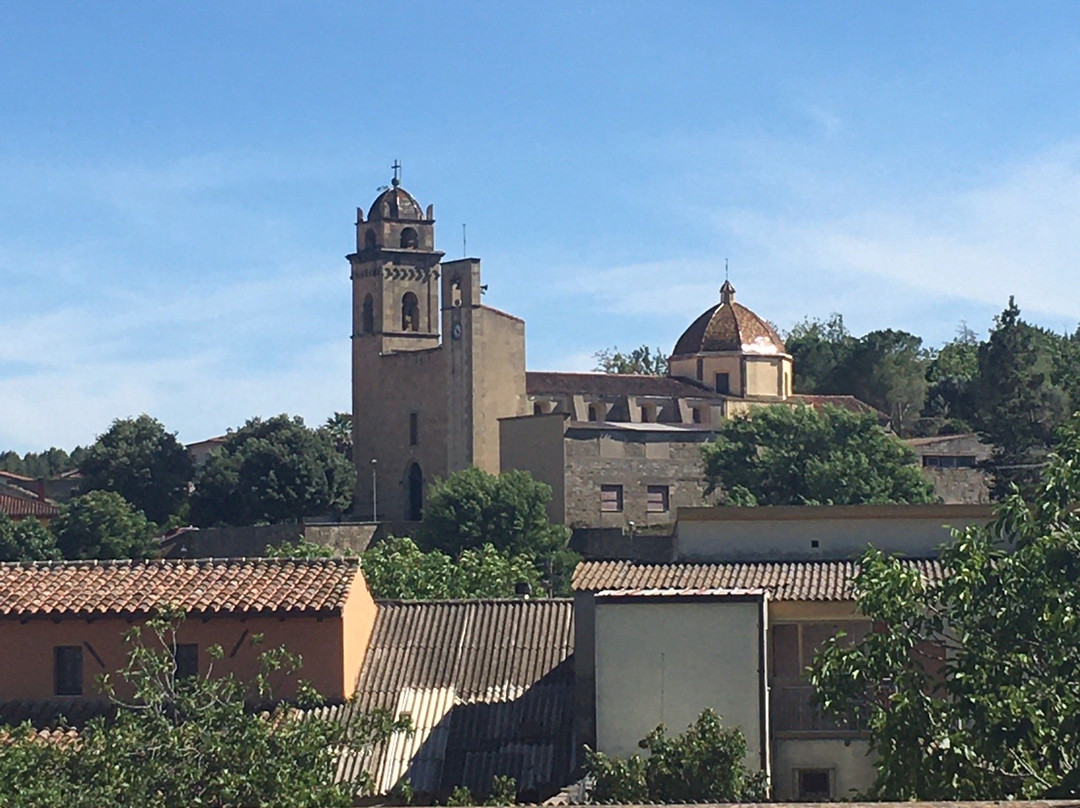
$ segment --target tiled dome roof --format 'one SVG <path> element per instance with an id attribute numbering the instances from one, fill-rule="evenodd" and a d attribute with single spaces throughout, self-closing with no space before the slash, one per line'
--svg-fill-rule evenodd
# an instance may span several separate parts
<path id="1" fill-rule="evenodd" d="M 673 352 L 675 356 L 708 352 L 731 351 L 759 354 L 777 354 L 786 352 L 782 340 L 771 325 L 748 308 L 735 302 L 735 290 L 731 283 L 726 280 L 721 290 L 721 302 L 699 316 L 680 337 Z"/>
<path id="2" fill-rule="evenodd" d="M 411 194 L 401 188 L 398 180 L 394 178 L 392 186 L 379 195 L 371 206 L 368 216 L 368 221 L 389 219 L 400 220 L 423 220 L 422 210 L 420 205 Z"/>

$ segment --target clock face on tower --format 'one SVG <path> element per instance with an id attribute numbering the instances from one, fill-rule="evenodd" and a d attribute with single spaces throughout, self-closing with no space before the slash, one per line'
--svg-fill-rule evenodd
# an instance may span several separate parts
<path id="1" fill-rule="evenodd" d="M 460 339 L 462 331 L 462 327 L 460 322 L 453 324 L 451 332 L 453 340 Z"/>

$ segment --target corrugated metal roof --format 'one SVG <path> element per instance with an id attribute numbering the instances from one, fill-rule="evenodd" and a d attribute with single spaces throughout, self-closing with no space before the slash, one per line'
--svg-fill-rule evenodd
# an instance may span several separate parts
<path id="1" fill-rule="evenodd" d="M 477 795 L 489 792 L 493 775 L 512 775 L 526 799 L 541 799 L 567 783 L 574 765 L 573 718 L 574 694 L 573 657 L 574 631 L 572 601 L 565 599 L 542 600 L 437 601 L 408 603 L 380 602 L 375 627 L 363 667 L 354 704 L 324 709 L 324 714 L 349 722 L 358 713 L 380 708 L 410 715 L 415 732 L 410 736 L 398 735 L 364 759 L 352 755 L 342 760 L 340 776 L 351 779 L 362 769 L 374 772 L 376 792 L 384 794 L 405 776 L 418 794 L 442 794 L 461 784 Z"/>
<path id="2" fill-rule="evenodd" d="M 587 561 L 579 564 L 574 572 L 572 586 L 577 591 L 673 589 L 687 590 L 710 589 L 766 589 L 773 600 L 800 601 L 838 601 L 853 600 L 852 583 L 858 565 L 852 561 L 685 564 L 642 564 L 629 561 Z M 910 559 L 903 562 L 914 567 L 929 581 L 941 580 L 943 574 L 938 561 Z"/>

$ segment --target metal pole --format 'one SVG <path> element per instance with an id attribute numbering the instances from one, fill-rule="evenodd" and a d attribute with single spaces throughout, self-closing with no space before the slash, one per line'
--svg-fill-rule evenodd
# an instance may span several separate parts
<path id="1" fill-rule="evenodd" d="M 373 522 L 377 522 L 377 461 L 374 457 L 371 461 L 372 477 L 372 492 Z"/>

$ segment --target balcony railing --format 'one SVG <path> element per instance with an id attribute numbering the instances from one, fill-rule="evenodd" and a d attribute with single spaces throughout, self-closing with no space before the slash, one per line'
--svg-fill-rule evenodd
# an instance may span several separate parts
<path id="1" fill-rule="evenodd" d="M 774 682 L 771 686 L 771 716 L 773 732 L 780 732 L 853 735 L 865 731 L 865 721 L 863 717 L 856 714 L 844 717 L 838 717 L 824 714 L 814 703 L 814 688 L 807 684 L 783 684 Z"/>

